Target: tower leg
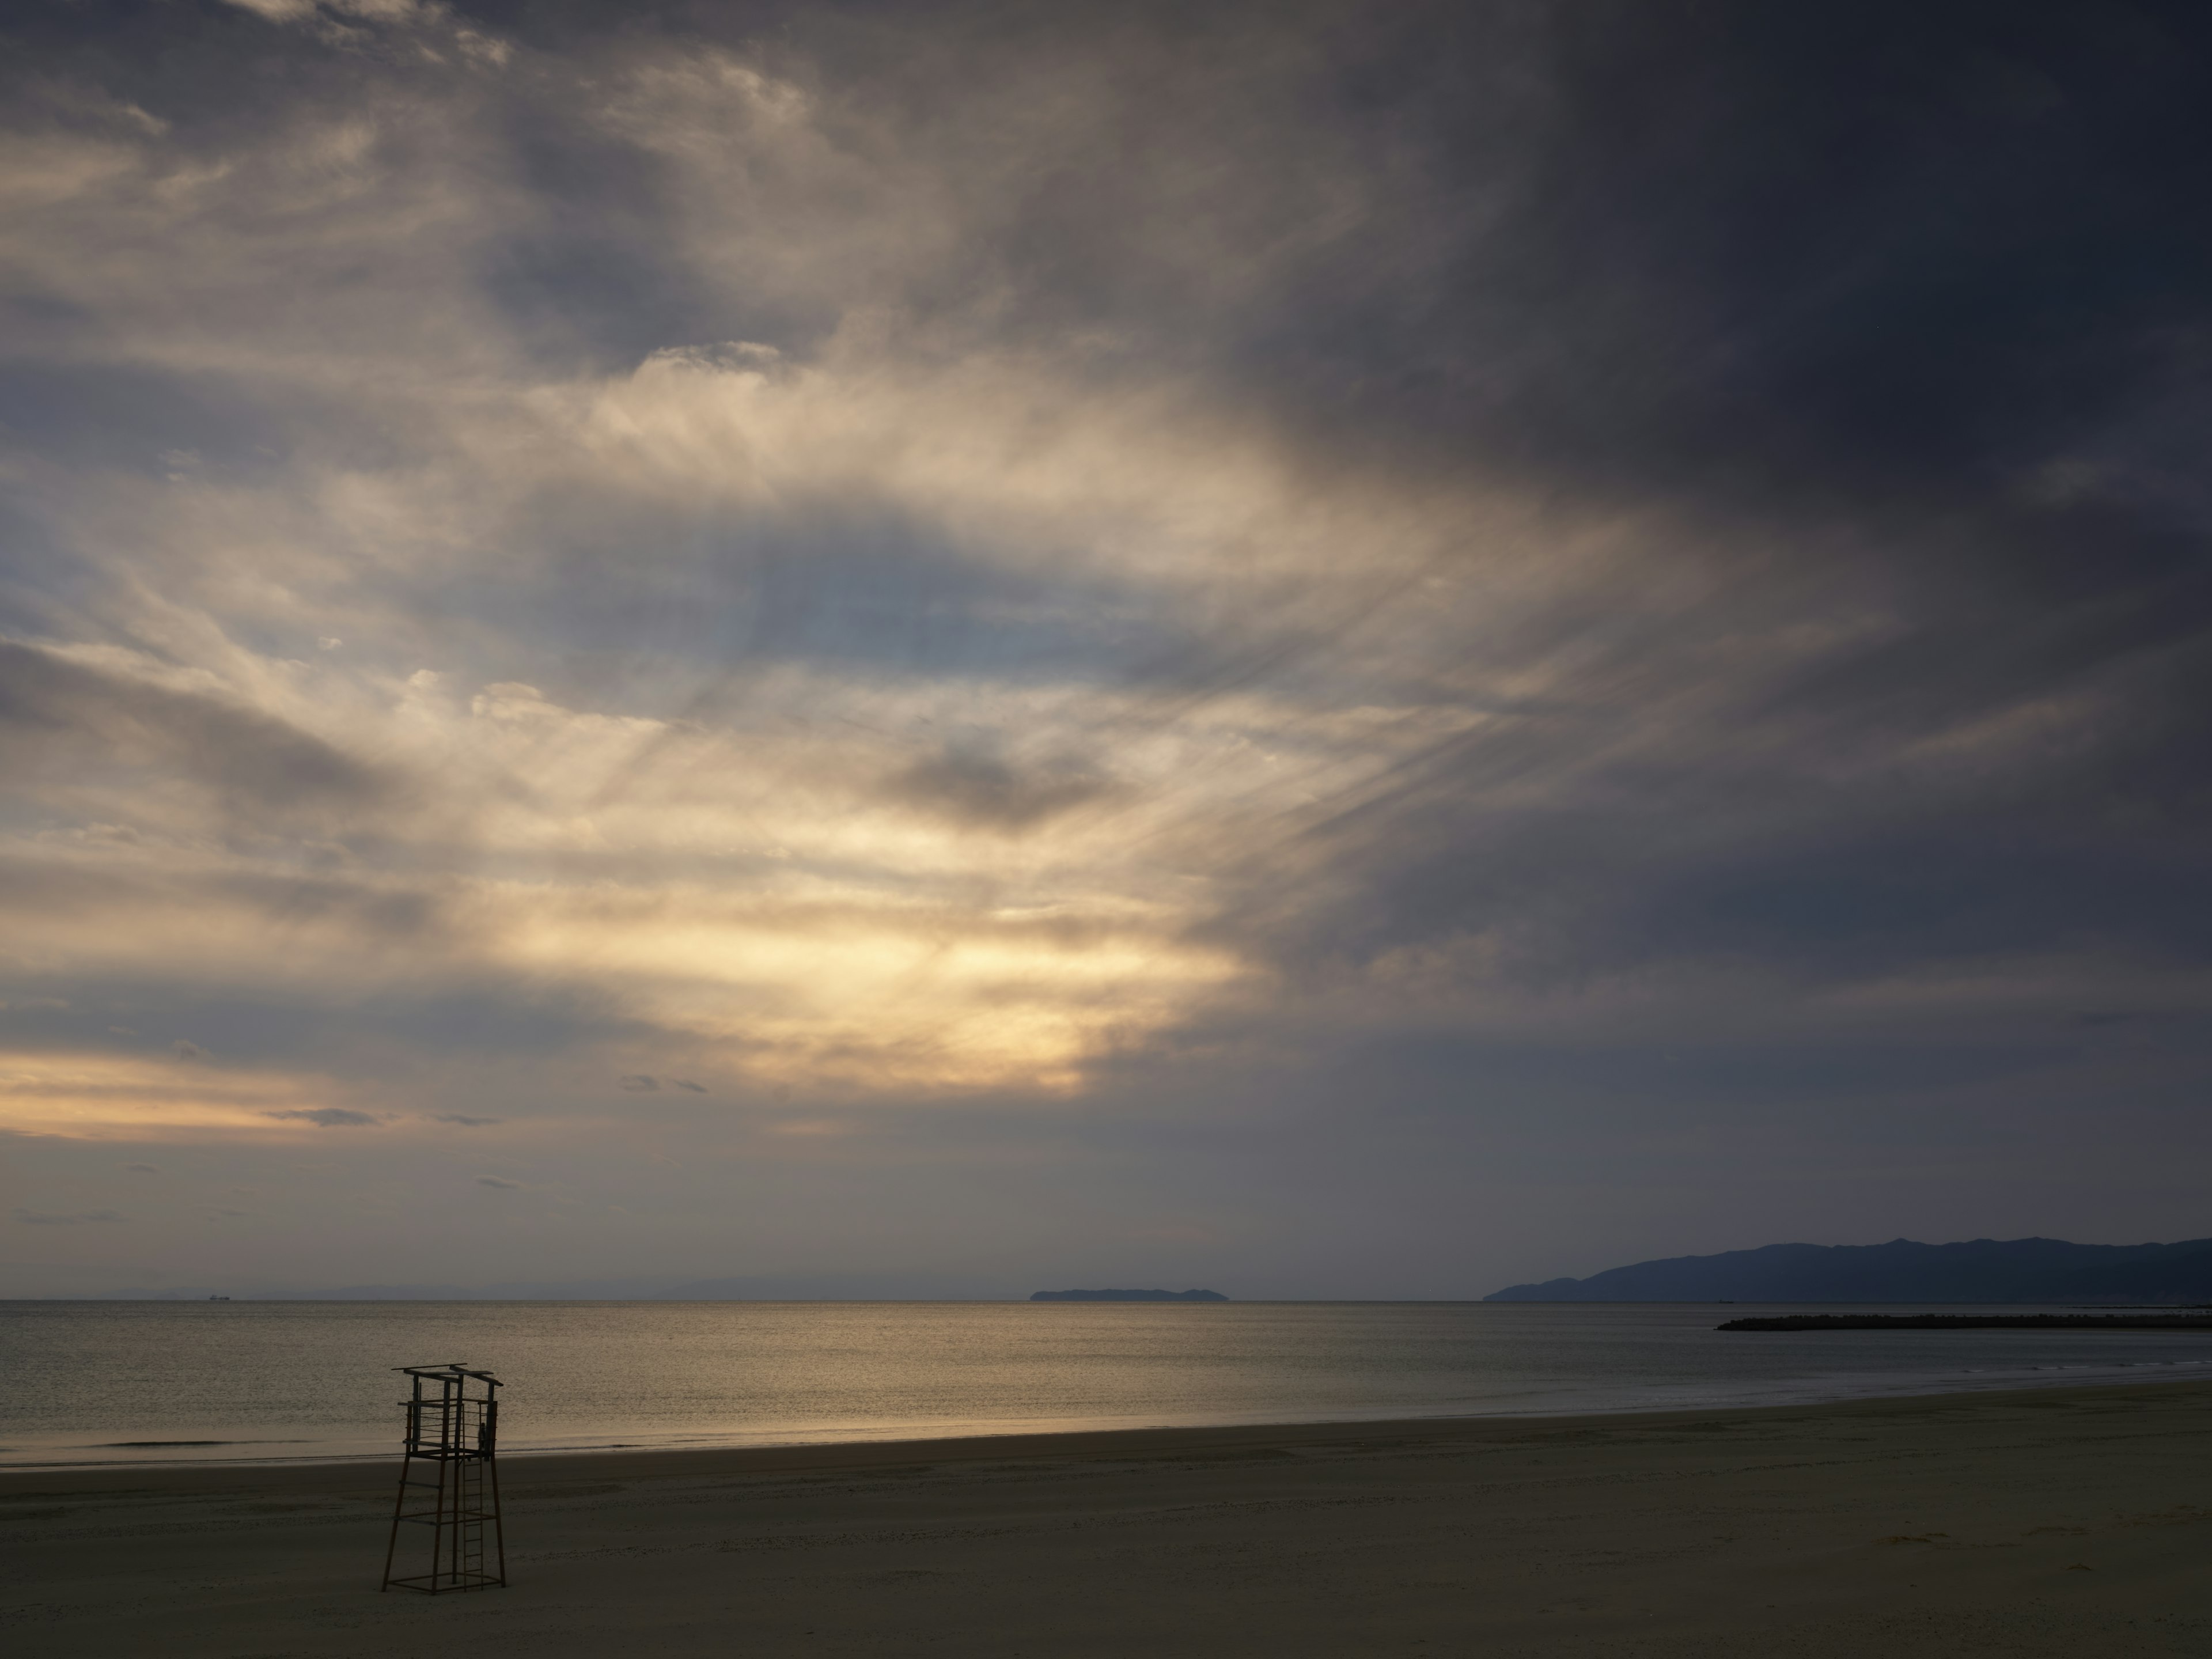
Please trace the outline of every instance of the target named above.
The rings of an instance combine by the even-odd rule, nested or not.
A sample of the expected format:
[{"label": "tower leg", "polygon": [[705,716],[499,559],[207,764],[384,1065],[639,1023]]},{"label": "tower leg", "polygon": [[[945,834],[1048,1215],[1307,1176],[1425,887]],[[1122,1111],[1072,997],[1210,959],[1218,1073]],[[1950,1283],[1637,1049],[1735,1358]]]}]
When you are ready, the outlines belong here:
[{"label": "tower leg", "polygon": [[408,1492],[408,1476],[413,1460],[410,1456],[403,1459],[402,1476],[396,1501],[387,1547],[387,1553],[380,1592],[387,1590],[391,1586],[397,1541]]},{"label": "tower leg", "polygon": [[500,1587],[506,1588],[507,1581],[503,1542],[503,1522],[495,1457],[488,1457],[485,1461],[485,1472],[489,1483],[491,1499],[489,1516],[493,1534],[497,1567],[497,1582]]}]

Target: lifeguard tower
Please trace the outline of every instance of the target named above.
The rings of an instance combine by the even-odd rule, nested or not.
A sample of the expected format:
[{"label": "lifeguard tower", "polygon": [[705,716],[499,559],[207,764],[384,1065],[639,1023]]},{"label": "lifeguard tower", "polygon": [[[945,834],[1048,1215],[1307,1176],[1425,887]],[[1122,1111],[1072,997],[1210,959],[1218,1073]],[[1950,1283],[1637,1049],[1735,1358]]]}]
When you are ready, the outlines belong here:
[{"label": "lifeguard tower", "polygon": [[499,1382],[491,1373],[454,1364],[393,1368],[412,1378],[412,1397],[399,1402],[407,1413],[403,1468],[381,1589],[402,1588],[432,1594],[506,1587],[503,1541],[495,1460]]}]

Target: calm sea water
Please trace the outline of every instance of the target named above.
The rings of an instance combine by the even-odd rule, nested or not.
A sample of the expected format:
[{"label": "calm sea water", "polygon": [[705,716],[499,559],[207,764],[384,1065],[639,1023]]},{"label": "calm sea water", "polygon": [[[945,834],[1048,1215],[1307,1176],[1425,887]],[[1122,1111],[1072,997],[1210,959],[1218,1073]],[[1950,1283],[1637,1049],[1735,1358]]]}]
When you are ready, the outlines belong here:
[{"label": "calm sea water", "polygon": [[922,1303],[0,1303],[0,1465],[378,1456],[397,1447],[399,1364],[465,1361],[503,1377],[502,1449],[507,1452],[835,1442],[1124,1426],[1593,1412],[1785,1402],[2048,1383],[2212,1376],[2212,1334],[2006,1332],[1729,1334],[1711,1328],[1749,1306],[1401,1304],[1060,1304]]}]

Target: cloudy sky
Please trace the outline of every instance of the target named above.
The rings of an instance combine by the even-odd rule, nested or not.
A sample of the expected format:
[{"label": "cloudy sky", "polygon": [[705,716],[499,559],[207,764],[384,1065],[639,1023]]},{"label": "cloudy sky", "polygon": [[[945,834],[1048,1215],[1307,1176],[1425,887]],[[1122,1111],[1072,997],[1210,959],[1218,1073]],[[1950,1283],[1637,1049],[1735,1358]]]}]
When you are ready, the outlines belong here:
[{"label": "cloudy sky", "polygon": [[1450,1297],[1658,1255],[1761,1244],[2042,1234],[2112,1243],[2210,1235],[2212,479],[2212,15],[2193,3],[1000,4],[438,4],[424,0],[38,1],[10,9],[0,154],[0,1294],[740,1279],[772,1291],[1003,1293],[1073,1283],[1210,1284],[1236,1295]]}]

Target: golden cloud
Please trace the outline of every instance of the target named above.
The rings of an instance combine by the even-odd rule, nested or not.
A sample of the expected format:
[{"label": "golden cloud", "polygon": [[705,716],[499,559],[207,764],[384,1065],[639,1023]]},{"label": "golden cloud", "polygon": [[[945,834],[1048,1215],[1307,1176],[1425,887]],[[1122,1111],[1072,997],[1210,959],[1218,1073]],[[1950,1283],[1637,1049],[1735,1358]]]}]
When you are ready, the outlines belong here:
[{"label": "golden cloud", "polygon": [[0,1130],[64,1139],[155,1140],[251,1137],[271,1140],[295,1139],[332,1127],[357,1127],[375,1121],[373,1115],[338,1103],[344,1092],[328,1079],[228,1068],[191,1056],[167,1057],[79,1052],[0,1055]]}]

